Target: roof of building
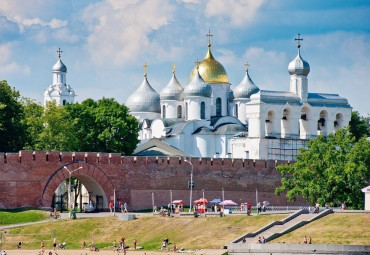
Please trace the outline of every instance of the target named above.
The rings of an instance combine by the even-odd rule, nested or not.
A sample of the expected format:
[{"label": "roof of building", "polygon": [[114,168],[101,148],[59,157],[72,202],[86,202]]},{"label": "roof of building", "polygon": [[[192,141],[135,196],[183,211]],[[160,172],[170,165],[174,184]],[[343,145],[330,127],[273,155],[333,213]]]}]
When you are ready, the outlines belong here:
[{"label": "roof of building", "polygon": [[169,83],[161,90],[160,95],[160,99],[163,100],[183,100],[183,95],[182,93],[184,89],[176,78],[175,73],[173,73],[172,77]]},{"label": "roof of building", "polygon": [[249,75],[248,68],[247,70],[243,80],[241,82],[233,91],[234,91],[234,95],[235,99],[241,98],[242,99],[250,98],[251,95],[256,93],[260,90],[254,83],[251,79]]},{"label": "roof of building", "polygon": [[196,96],[203,97],[210,97],[212,94],[212,90],[211,86],[204,81],[200,75],[198,71],[196,74],[187,86],[185,87],[184,92],[184,97]]},{"label": "roof of building", "polygon": [[156,138],[153,138],[149,140],[149,141],[142,144],[137,147],[133,154],[133,156],[174,156],[189,157],[189,155],[166,143]]}]

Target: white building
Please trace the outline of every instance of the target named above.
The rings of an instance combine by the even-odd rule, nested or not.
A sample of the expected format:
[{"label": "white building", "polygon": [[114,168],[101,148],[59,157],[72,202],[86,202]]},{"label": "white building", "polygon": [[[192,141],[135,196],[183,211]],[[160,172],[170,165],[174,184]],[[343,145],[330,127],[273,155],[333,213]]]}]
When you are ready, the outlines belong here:
[{"label": "white building", "polygon": [[[170,81],[159,94],[150,86],[145,70],[144,80],[137,90],[129,97],[126,104],[133,115],[139,119],[140,127],[139,137],[141,143],[134,154],[139,155],[149,154],[144,151],[149,148],[143,144],[154,138],[188,155],[196,157],[208,157],[294,160],[299,147],[305,146],[306,142],[321,134],[326,135],[348,124],[351,117],[351,108],[347,100],[336,94],[308,93],[308,77],[310,66],[300,55],[300,44],[298,44],[298,54],[288,67],[288,71],[290,75],[290,90],[286,92],[261,90],[255,85],[250,77],[247,68],[245,76],[239,85],[232,92],[226,70],[213,56],[211,50],[211,45],[209,41],[207,53],[204,59],[195,66],[190,75],[190,82],[184,87],[178,82],[174,71]],[[298,41],[303,40],[298,37]]]},{"label": "white building", "polygon": [[66,84],[66,78],[67,68],[61,60],[61,51],[59,47],[58,54],[58,59],[52,68],[53,78],[53,83],[45,90],[44,95],[44,107],[47,102],[52,100],[56,101],[57,105],[61,105],[72,104],[74,103],[75,93],[71,86]]}]

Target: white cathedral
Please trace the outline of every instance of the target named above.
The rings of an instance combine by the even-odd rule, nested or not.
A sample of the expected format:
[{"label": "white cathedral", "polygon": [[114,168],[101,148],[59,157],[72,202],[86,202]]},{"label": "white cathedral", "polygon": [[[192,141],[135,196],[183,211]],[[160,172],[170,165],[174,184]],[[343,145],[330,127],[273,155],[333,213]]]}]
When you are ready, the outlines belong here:
[{"label": "white cathedral", "polygon": [[[140,129],[139,134],[140,143],[133,154],[139,156],[182,156],[228,158],[294,160],[299,148],[306,146],[307,141],[314,139],[320,134],[326,135],[348,125],[351,117],[351,107],[346,99],[337,94],[309,93],[307,77],[310,71],[310,66],[300,55],[300,43],[301,39],[298,33],[298,55],[288,64],[288,71],[290,75],[290,91],[276,91],[260,90],[254,83],[250,77],[247,68],[244,79],[232,90],[225,68],[212,56],[210,39],[205,58],[194,67],[190,75],[190,82],[184,87],[178,82],[174,70],[171,80],[158,94],[149,83],[145,67],[144,80],[134,93],[127,100],[126,105],[130,110],[131,114],[139,120]],[[71,87],[66,84],[66,66],[61,62],[60,51],[57,63],[53,67],[53,84],[44,92],[44,102],[56,100],[59,105],[63,105],[74,102],[75,93]],[[211,37],[210,32],[207,36]]]},{"label": "white cathedral", "polygon": [[163,88],[159,94],[150,86],[146,72],[143,81],[136,91],[129,97],[126,103],[132,114],[139,120],[140,126],[139,138],[141,142],[136,150],[134,155],[187,155],[195,157],[207,157],[294,160],[299,148],[305,146],[307,141],[321,134],[326,135],[344,126],[348,125],[351,117],[351,107],[346,99],[336,94],[308,93],[308,77],[310,66],[300,55],[300,39],[298,35],[298,55],[289,63],[288,70],[290,77],[290,91],[276,91],[260,90],[254,83],[250,77],[247,68],[244,79],[232,91],[225,68],[212,56],[210,40],[205,58],[194,67],[190,75],[190,82],[184,87],[177,81],[174,70],[170,82]]}]

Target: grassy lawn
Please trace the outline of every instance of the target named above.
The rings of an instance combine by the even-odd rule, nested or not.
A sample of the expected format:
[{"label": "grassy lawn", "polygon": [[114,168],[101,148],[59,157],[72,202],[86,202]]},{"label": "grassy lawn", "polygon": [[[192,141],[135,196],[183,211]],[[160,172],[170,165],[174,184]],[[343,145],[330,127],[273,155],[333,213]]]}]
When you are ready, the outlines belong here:
[{"label": "grassy lawn", "polygon": [[14,209],[12,210],[0,210],[0,225],[6,225],[22,223],[30,222],[34,222],[47,219],[49,217],[47,213],[47,212],[39,210],[19,209]]},{"label": "grassy lawn", "polygon": [[87,244],[91,244],[91,238],[94,237],[96,246],[102,248],[111,246],[114,240],[118,242],[123,235],[126,239],[126,244],[131,246],[134,238],[137,240],[137,245],[144,247],[145,250],[159,250],[162,241],[165,237],[169,238],[170,243],[176,243],[177,247],[183,247],[186,249],[191,249],[220,248],[227,243],[246,232],[252,232],[272,221],[283,219],[287,215],[262,215],[258,216],[240,216],[197,218],[191,217],[173,218],[156,216],[146,217],[131,221],[126,222],[118,220],[113,217],[70,220],[63,220],[12,229],[5,236],[4,249],[15,249],[17,241],[24,241],[23,247],[27,249],[39,249],[41,240],[44,240],[46,248],[52,248],[53,233],[55,232],[58,243],[63,242],[67,242],[67,249],[79,248],[85,240]]},{"label": "grassy lawn", "polygon": [[304,226],[279,238],[272,241],[272,243],[281,243],[283,242],[292,244],[303,243],[304,236],[311,237],[314,244],[347,244],[370,245],[370,233],[369,229],[370,221],[370,214],[347,214],[334,213]]}]

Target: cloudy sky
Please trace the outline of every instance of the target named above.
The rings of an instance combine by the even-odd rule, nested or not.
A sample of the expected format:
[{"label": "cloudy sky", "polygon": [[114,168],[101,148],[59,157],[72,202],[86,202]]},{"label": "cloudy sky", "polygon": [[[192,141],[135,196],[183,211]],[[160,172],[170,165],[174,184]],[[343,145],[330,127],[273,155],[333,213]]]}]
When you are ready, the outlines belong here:
[{"label": "cloudy sky", "polygon": [[173,62],[177,67],[176,74],[181,84],[185,86],[196,60],[204,57],[209,39],[205,36],[210,28],[212,35],[212,49],[214,57],[224,65],[233,88],[243,79],[245,61],[250,62],[250,75],[259,89],[285,91],[289,90],[288,64],[297,54],[295,38],[299,32],[304,39],[301,52],[304,59],[309,62],[311,69],[309,76],[309,92],[336,93],[347,98],[354,109],[366,116],[370,111],[370,84],[369,80],[370,62],[370,1],[342,0],[328,1],[314,0],[306,1],[284,0],[88,0],[1,0],[0,9],[0,80],[6,80],[23,95],[42,102],[42,93],[52,82],[51,68],[56,61],[58,47],[62,48],[62,59],[68,68],[67,81],[74,89],[80,102],[87,98],[113,97],[122,104],[143,80],[143,63],[148,62],[148,80],[158,93],[170,81]]}]

